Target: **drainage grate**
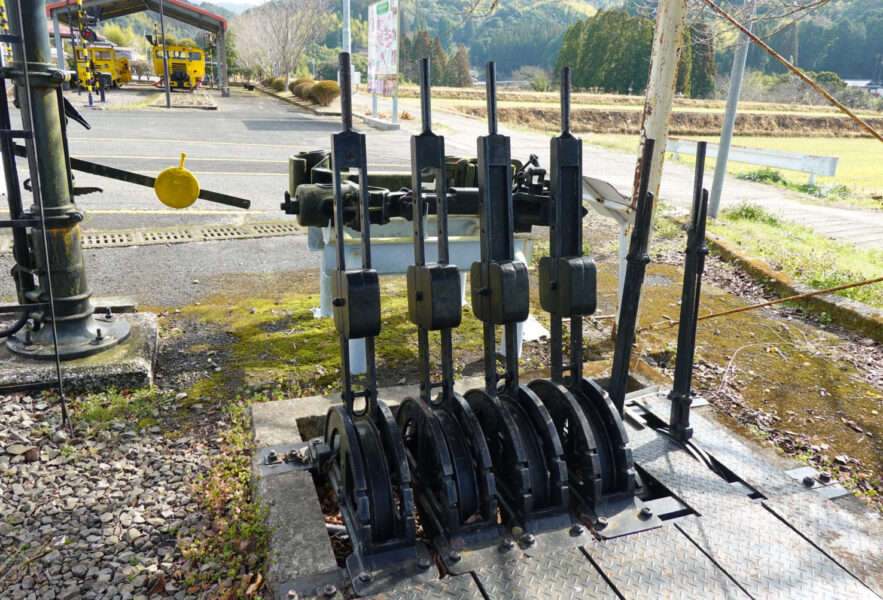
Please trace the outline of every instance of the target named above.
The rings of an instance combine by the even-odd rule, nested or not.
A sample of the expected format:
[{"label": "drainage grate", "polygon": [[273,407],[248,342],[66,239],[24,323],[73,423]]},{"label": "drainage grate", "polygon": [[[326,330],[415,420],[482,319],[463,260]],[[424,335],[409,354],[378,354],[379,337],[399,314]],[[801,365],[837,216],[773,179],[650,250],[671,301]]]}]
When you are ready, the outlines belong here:
[{"label": "drainage grate", "polygon": [[153,231],[144,231],[135,233],[135,237],[140,244],[173,243],[177,243],[193,241],[197,239],[191,231],[187,230],[177,230]]},{"label": "drainage grate", "polygon": [[[94,249],[133,246],[241,239],[293,235],[301,233],[302,229],[294,223],[276,222],[267,222],[241,225],[178,227],[164,229],[121,231],[85,231],[82,236],[84,249]],[[12,253],[12,236],[0,236],[0,254]]]},{"label": "drainage grate", "polygon": [[131,232],[84,232],[82,236],[83,244],[83,248],[92,247],[118,247],[134,245],[135,239]]}]

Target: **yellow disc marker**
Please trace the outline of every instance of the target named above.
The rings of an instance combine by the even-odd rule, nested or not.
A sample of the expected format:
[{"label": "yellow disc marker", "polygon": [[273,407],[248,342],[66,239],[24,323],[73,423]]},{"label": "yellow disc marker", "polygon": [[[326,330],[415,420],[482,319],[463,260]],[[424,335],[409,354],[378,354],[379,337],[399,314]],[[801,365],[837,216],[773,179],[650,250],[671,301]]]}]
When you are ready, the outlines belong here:
[{"label": "yellow disc marker", "polygon": [[180,166],[164,169],[156,178],[154,188],[158,198],[162,203],[170,207],[178,209],[186,208],[193,204],[199,196],[200,188],[197,180],[193,174],[183,166],[187,154],[182,152]]}]

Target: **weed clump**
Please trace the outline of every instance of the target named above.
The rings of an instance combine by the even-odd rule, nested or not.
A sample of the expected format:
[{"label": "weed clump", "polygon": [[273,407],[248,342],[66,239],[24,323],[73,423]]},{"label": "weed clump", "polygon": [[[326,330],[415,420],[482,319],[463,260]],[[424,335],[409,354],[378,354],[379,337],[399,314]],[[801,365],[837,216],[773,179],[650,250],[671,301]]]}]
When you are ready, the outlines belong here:
[{"label": "weed clump", "polygon": [[743,202],[731,208],[726,209],[722,211],[722,215],[725,219],[733,221],[745,221],[765,224],[774,227],[780,226],[780,220],[775,216],[762,207],[747,202]]}]

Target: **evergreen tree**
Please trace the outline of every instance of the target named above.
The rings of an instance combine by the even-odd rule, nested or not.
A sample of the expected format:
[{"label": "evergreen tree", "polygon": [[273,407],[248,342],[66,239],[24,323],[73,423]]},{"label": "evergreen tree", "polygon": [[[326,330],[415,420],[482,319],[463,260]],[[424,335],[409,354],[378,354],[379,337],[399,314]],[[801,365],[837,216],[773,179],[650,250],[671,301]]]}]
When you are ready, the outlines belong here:
[{"label": "evergreen tree", "polygon": [[690,98],[709,98],[713,96],[715,88],[715,80],[716,70],[714,40],[705,20],[699,20],[694,26],[691,87],[690,92]]},{"label": "evergreen tree", "polygon": [[689,97],[691,91],[692,61],[692,35],[688,28],[684,34],[684,41],[678,68],[678,73],[675,91]]},{"label": "evergreen tree", "polygon": [[471,87],[473,84],[472,78],[469,72],[469,60],[467,50],[465,45],[461,44],[454,55],[449,62],[447,85],[455,87]]},{"label": "evergreen tree", "polygon": [[436,36],[432,41],[429,57],[431,62],[431,85],[444,85],[447,79],[447,54],[444,49],[439,36]]}]

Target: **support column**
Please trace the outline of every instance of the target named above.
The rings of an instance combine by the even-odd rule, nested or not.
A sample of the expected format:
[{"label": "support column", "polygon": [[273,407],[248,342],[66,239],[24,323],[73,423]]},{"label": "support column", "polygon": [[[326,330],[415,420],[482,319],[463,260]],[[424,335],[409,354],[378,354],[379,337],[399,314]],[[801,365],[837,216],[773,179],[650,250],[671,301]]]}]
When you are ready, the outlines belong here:
[{"label": "support column", "polygon": [[[50,288],[54,297],[54,313],[49,309],[31,311],[32,319],[44,325],[31,336],[29,330],[8,338],[7,347],[13,352],[36,359],[51,359],[55,357],[54,329],[58,337],[58,350],[61,358],[75,358],[96,353],[116,345],[129,336],[129,324],[114,318],[99,323],[92,315],[91,292],[87,284],[79,224],[84,215],[73,203],[64,147],[57,87],[61,85],[63,79],[52,61],[43,2],[25,2],[9,2],[7,6],[11,32],[22,37],[23,44],[13,43],[13,69],[20,73],[15,77],[24,128],[33,130],[32,144],[29,144],[28,161],[35,204],[28,211],[36,217],[45,219],[46,228],[33,228],[29,234],[36,265],[35,274],[39,279],[39,289],[25,295],[28,301],[41,303],[50,302]],[[26,62],[29,78],[23,76]]]},{"label": "support column", "polygon": [[225,29],[221,26],[218,34],[220,42],[219,58],[220,78],[220,88],[222,97],[230,97],[230,91],[228,79],[228,71],[226,45]]}]

